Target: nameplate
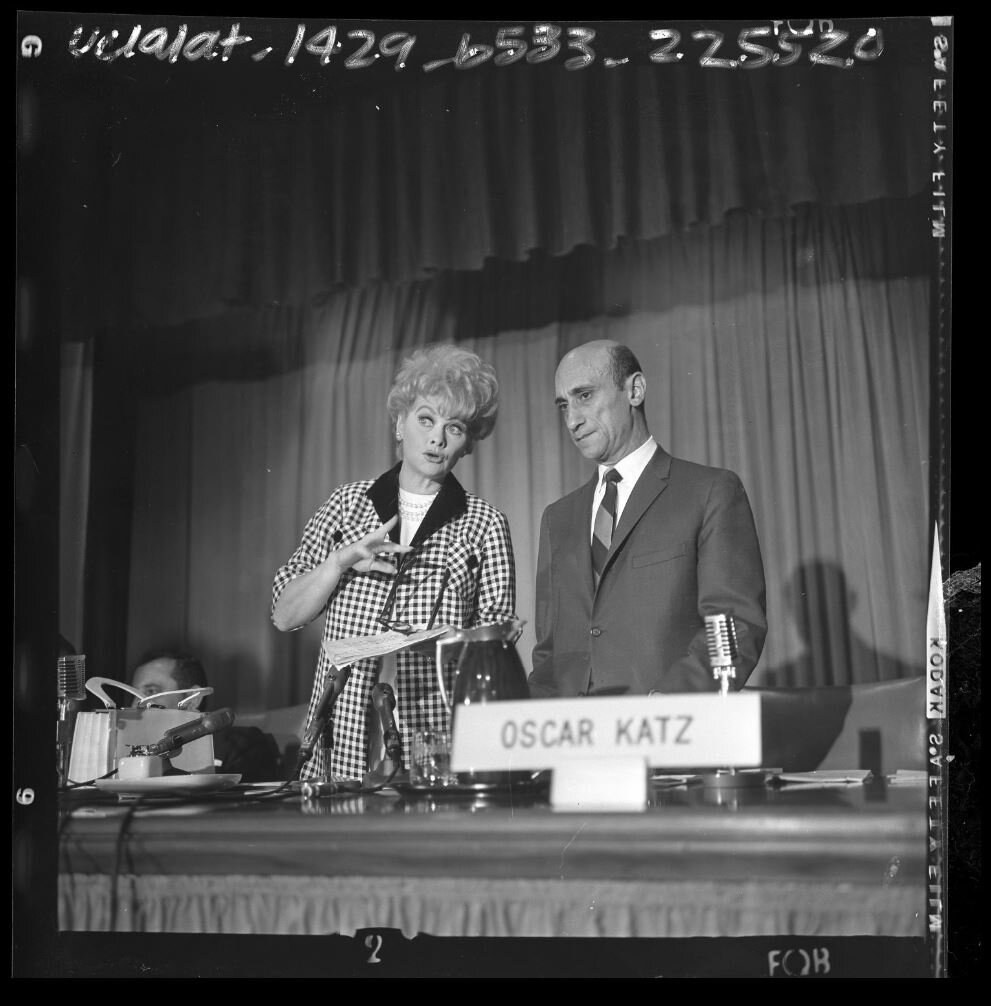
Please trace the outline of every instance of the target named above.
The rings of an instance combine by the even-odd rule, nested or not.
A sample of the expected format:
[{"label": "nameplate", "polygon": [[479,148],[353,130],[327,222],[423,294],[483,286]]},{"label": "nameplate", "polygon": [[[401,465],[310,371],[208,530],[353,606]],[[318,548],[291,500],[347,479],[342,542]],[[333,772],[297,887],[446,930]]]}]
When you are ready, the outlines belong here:
[{"label": "nameplate", "polygon": [[642,757],[650,767],[759,767],[762,758],[760,696],[756,694],[680,694],[504,701],[456,706],[454,720],[451,767],[454,772],[505,770],[543,770],[585,759]]},{"label": "nameplate", "polygon": [[552,772],[550,800],[553,809],[563,811],[643,811],[648,806],[648,770],[645,759],[634,756],[614,756],[606,758],[577,760],[557,765]]}]

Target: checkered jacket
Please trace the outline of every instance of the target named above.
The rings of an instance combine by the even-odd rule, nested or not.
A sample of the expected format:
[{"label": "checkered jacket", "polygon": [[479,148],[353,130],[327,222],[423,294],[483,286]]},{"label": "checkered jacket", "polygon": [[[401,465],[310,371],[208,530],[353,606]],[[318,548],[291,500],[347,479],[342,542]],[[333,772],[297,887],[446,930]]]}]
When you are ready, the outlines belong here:
[{"label": "checkered jacket", "polygon": [[[515,616],[515,563],[506,515],[467,491],[449,474],[410,544],[414,547],[406,560],[388,617],[409,622],[416,629],[425,628],[443,582],[443,570],[450,571],[434,624],[465,628],[500,621]],[[399,464],[379,478],[339,486],[308,522],[297,550],[277,572],[273,587],[273,608],[288,581],[318,566],[332,550],[353,544],[398,513]],[[375,715],[370,693],[378,678],[379,660],[357,661],[333,711],[332,745],[319,743],[301,773],[301,779],[360,778],[368,769],[369,718]],[[344,572],[326,607],[323,641],[385,632],[378,619],[396,578],[393,574]],[[437,684],[434,657],[405,651],[397,654],[396,715],[405,753],[410,751],[413,730],[447,725],[447,716]],[[330,665],[321,647],[307,718],[307,728],[323,693]],[[448,695],[453,683],[453,667],[446,668]],[[391,535],[398,541],[398,523]]]}]

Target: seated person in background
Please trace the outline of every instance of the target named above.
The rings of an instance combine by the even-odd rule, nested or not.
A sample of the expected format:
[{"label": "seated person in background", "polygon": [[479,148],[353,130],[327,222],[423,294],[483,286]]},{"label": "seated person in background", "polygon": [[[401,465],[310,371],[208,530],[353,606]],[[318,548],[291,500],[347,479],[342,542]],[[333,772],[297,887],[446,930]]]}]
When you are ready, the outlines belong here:
[{"label": "seated person in background", "polygon": [[536,644],[529,684],[534,698],[572,697],[608,687],[638,694],[718,690],[709,662],[705,615],[724,613],[734,618],[738,647],[735,688],[742,686],[760,658],[767,629],[763,564],[753,515],[745,489],[736,473],[671,457],[650,435],[645,410],[647,380],[631,349],[610,340],[595,340],[569,351],[555,372],[556,402],[568,433],[583,457],[597,464],[597,473],[583,486],[545,508],[541,524],[536,581]]},{"label": "seated person in background", "polygon": [[[240,773],[242,782],[266,782],[283,780],[285,776],[280,750],[274,737],[256,726],[240,727],[235,724],[212,735],[218,773]],[[147,697],[161,693],[208,687],[205,669],[198,657],[175,651],[163,650],[147,653],[132,674],[130,685]],[[187,708],[204,711],[209,699],[201,695],[188,704]],[[161,705],[170,708],[175,708],[183,695],[168,695],[163,698]],[[135,697],[132,706],[140,701]]]},{"label": "seated person in background", "polygon": [[[183,690],[208,687],[206,675],[201,661],[197,657],[171,651],[156,651],[146,655],[131,676],[131,685],[146,698],[161,693],[169,693]],[[167,708],[176,708],[183,695],[165,695],[159,704]],[[206,697],[198,697],[188,704],[189,708],[200,709]]]}]

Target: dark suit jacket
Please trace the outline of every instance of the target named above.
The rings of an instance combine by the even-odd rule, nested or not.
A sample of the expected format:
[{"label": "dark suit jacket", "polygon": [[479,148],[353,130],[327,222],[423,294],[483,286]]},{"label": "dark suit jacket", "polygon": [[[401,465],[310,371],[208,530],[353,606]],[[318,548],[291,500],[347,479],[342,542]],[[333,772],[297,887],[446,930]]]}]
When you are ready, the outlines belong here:
[{"label": "dark suit jacket", "polygon": [[602,686],[627,686],[632,693],[717,690],[709,662],[703,615],[724,613],[733,616],[739,649],[735,687],[741,687],[758,661],[766,634],[765,587],[762,561],[751,508],[741,480],[731,471],[703,466],[672,457],[659,446],[633,489],[622,515],[597,589],[594,584],[589,543],[595,479],[547,507],[542,518],[536,589],[536,639],[530,685],[533,697],[574,696]]}]

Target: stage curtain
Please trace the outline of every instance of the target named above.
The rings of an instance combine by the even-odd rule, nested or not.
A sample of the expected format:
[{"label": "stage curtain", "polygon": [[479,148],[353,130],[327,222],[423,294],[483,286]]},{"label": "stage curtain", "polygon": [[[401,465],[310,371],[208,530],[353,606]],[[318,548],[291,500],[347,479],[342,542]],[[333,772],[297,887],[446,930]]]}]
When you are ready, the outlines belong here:
[{"label": "stage curtain", "polygon": [[[296,936],[354,935],[362,929],[396,929],[410,940],[423,933],[442,937],[577,937],[684,938],[740,936],[921,936],[920,892],[905,885],[834,884],[815,881],[690,881],[566,880],[359,876],[181,876],[152,874],[119,878],[116,932],[230,934]],[[59,929],[74,932],[108,932],[112,919],[110,878],[93,874],[61,874],[58,889]]]},{"label": "stage curtain", "polygon": [[68,343],[63,346],[60,370],[60,410],[62,419],[60,440],[59,529],[62,574],[59,579],[59,626],[62,634],[76,649],[82,645],[84,620],[83,601],[85,596],[84,579],[90,486],[92,434],[92,343]]},{"label": "stage curtain", "polygon": [[724,223],[647,241],[622,240],[612,251],[583,247],[564,257],[535,256],[525,263],[488,261],[481,271],[442,273],[431,280],[364,286],[329,297],[311,309],[242,310],[176,330],[148,332],[134,380],[141,393],[134,432],[136,465],[127,598],[127,664],[149,646],[178,641],[202,653],[221,700],[248,711],[305,701],[312,682],[321,625],[282,635],[268,622],[271,576],[295,547],[305,521],[338,483],[377,475],[395,459],[384,403],[393,372],[407,350],[431,340],[457,340],[493,360],[500,378],[503,402],[496,430],[456,470],[465,485],[508,513],[518,562],[518,614],[529,623],[519,648],[527,666],[532,643],[533,587],[539,517],[545,505],[582,483],[592,472],[566,437],[553,403],[553,373],[563,351],[591,338],[622,339],[638,354],[648,380],[647,415],[653,435],[676,456],[737,470],[751,495],[767,571],[769,636],[752,684],[812,686],[876,681],[918,675],[928,580],[929,291],[925,201],[909,198],[846,208],[802,207],[780,220],[733,213]]},{"label": "stage curtain", "polygon": [[63,138],[65,186],[51,196],[58,206],[58,244],[65,266],[62,332],[73,340],[105,328],[127,333],[132,325],[173,325],[225,313],[233,307],[309,306],[331,292],[375,282],[410,282],[442,272],[480,270],[491,258],[524,263],[532,253],[559,257],[587,244],[606,251],[630,240],[651,240],[701,225],[717,225],[736,209],[774,219],[803,204],[850,205],[925,192],[930,138],[928,78],[911,64],[912,47],[891,37],[900,27],[893,18],[884,56],[840,71],[803,62],[753,71],[703,69],[690,60],[679,66],[633,65],[576,72],[527,64],[469,72],[385,78],[380,86],[323,85],[315,94],[252,89],[250,73],[236,85],[214,74],[214,92],[193,74],[172,76],[167,88],[98,90],[96,100],[66,95],[62,120],[51,124]]},{"label": "stage curtain", "polygon": [[[51,275],[61,340],[85,344],[91,402],[63,412],[63,427],[92,430],[85,542],[65,540],[62,588],[82,615],[83,644],[99,673],[123,677],[144,647],[175,638],[202,650],[230,699],[258,708],[300,702],[310,687],[317,631],[277,637],[267,622],[267,586],[308,516],[339,481],[374,475],[393,460],[382,406],[391,376],[405,349],[434,339],[457,339],[492,357],[503,377],[504,407],[497,431],[458,471],[468,485],[508,512],[519,556],[520,616],[532,622],[532,570],[540,509],[589,474],[561,429],[551,403],[554,366],[567,347],[599,335],[626,340],[640,355],[651,381],[648,414],[657,439],[679,456],[737,469],[752,495],[768,571],[771,635],[758,673],[763,684],[852,683],[900,676],[914,656],[926,561],[929,364],[928,211],[931,81],[917,64],[927,54],[900,19],[886,20],[884,55],[840,71],[807,62],[758,70],[636,65],[571,72],[539,64],[415,75],[327,77],[236,75],[142,71],[116,78],[99,68],[51,105],[56,120],[37,124],[51,137],[60,185],[51,192]],[[67,379],[87,364],[69,355]]]}]

